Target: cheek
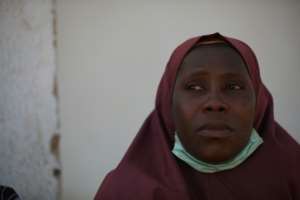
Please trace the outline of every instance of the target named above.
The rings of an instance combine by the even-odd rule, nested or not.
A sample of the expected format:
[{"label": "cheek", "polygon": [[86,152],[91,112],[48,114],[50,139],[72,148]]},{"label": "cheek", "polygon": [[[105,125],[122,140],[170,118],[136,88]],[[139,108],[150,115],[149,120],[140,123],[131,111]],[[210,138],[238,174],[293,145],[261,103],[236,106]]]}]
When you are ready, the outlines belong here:
[{"label": "cheek", "polygon": [[241,127],[243,127],[246,129],[252,128],[254,119],[255,111],[255,97],[252,95],[246,95],[242,98],[234,98],[229,101],[231,105],[232,113],[235,113],[236,115],[237,121],[238,119],[240,123],[239,123]]},{"label": "cheek", "polygon": [[173,102],[172,108],[173,114],[173,121],[174,119],[176,129],[179,130],[186,132],[190,130],[194,116],[197,114],[197,108],[190,100],[188,101],[184,100],[184,98],[182,98],[174,101]]}]

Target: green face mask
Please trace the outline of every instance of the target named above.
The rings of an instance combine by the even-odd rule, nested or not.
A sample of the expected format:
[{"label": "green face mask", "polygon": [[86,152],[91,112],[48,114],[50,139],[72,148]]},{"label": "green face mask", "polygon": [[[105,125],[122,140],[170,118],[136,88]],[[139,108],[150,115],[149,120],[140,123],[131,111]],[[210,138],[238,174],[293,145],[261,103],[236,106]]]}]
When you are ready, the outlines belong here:
[{"label": "green face mask", "polygon": [[263,142],[263,140],[259,135],[253,127],[253,129],[248,143],[240,153],[234,158],[230,160],[220,164],[212,164],[199,160],[191,155],[185,150],[180,141],[179,138],[175,132],[175,144],[173,148],[172,153],[177,157],[196,170],[205,173],[213,173],[231,169],[237,166],[246,160]]}]

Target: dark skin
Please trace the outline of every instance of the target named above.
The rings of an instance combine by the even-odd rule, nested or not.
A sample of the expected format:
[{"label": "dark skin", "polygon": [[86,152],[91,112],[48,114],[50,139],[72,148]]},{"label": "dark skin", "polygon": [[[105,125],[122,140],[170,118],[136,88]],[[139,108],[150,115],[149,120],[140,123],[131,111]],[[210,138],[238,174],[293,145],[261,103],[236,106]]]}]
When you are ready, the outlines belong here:
[{"label": "dark skin", "polygon": [[253,126],[256,99],[254,90],[248,73],[247,68],[238,52],[226,44],[213,44],[201,45],[190,52],[184,59],[180,67],[176,80],[173,93],[172,106],[173,117],[177,133],[185,149],[192,155],[200,160],[215,164],[224,162],[233,158],[245,147],[249,140]]}]

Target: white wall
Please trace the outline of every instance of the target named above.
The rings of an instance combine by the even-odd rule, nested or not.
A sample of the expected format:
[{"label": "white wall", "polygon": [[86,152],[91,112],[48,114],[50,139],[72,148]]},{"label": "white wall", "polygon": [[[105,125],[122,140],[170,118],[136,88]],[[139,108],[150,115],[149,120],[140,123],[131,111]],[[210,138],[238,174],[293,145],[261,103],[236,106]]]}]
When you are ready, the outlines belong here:
[{"label": "white wall", "polygon": [[56,109],[57,103],[53,91],[55,75],[55,56],[53,42],[53,17],[52,10],[53,6],[51,0],[0,0],[0,185],[5,185],[13,187],[20,195],[23,200],[53,200],[57,199],[59,190],[59,182],[52,172],[56,169],[59,169],[59,164],[56,157],[51,152],[50,144],[57,129],[57,116]]},{"label": "white wall", "polygon": [[260,62],[263,79],[273,94],[275,101],[275,112],[277,120],[292,134],[300,140],[300,94],[299,90],[300,62],[300,28],[299,24],[300,14],[300,2],[295,0],[272,0],[241,1],[237,0],[225,1],[220,0],[184,1],[108,1],[58,0],[58,60],[61,107],[62,141],[62,154],[64,199],[91,199],[94,195],[104,176],[107,172],[116,166],[147,115],[153,108],[156,89],[166,63],[172,50],[182,41],[192,36],[219,31],[223,34],[239,38],[249,43],[256,53]]}]

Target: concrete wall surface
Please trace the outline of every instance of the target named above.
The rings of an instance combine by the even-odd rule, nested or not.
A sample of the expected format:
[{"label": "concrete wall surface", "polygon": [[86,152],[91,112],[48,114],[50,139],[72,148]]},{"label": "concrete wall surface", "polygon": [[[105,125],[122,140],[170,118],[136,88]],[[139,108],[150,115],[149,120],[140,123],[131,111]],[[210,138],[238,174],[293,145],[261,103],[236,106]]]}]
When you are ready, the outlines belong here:
[{"label": "concrete wall surface", "polygon": [[14,188],[24,200],[53,200],[58,199],[60,166],[57,158],[58,142],[57,127],[58,129],[57,116],[57,101],[53,91],[55,76],[55,49],[53,43],[53,2],[50,0],[1,0],[0,3],[0,184],[10,186]]}]

